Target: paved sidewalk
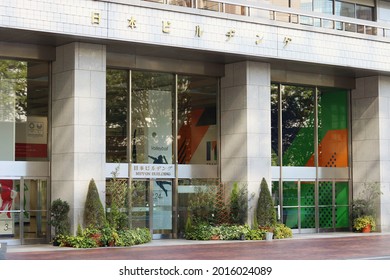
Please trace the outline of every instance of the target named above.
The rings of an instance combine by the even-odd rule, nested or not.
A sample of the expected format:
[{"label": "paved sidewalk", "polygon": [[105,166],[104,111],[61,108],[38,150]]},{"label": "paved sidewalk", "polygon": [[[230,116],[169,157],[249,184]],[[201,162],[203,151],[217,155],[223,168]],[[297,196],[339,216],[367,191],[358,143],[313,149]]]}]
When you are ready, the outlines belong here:
[{"label": "paved sidewalk", "polygon": [[88,249],[81,249],[57,247],[50,245],[37,245],[9,246],[4,258],[11,260],[129,260],[213,260],[229,260],[233,259],[240,260],[261,260],[319,260],[358,259],[390,259],[390,234],[376,233],[367,234],[353,233],[321,233],[319,234],[295,234],[293,238],[267,241],[193,241],[178,239],[154,240],[150,243],[128,247],[112,247]]},{"label": "paved sidewalk", "polygon": [[[230,240],[216,240],[202,241],[179,239],[160,239],[154,240],[148,243],[134,246],[132,247],[143,247],[166,246],[188,245],[205,244],[213,244],[232,243],[236,242],[240,243],[244,241]],[[35,244],[33,245],[10,245],[6,248],[8,253],[27,252],[52,251],[69,250],[74,250],[74,248],[52,246],[51,244]],[[321,233],[299,234],[294,234],[293,238],[284,240],[310,239],[317,238],[329,238],[350,237],[367,236],[367,234],[356,233],[348,232],[333,232],[329,233]],[[390,233],[370,233],[370,235],[390,235]]]}]

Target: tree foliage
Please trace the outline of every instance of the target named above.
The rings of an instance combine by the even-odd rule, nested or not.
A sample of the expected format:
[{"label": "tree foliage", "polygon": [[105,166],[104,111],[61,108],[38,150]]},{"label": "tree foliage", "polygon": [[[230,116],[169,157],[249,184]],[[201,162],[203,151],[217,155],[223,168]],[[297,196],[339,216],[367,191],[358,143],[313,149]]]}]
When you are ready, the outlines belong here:
[{"label": "tree foliage", "polygon": [[87,227],[97,228],[101,228],[104,226],[105,222],[105,217],[104,210],[94,179],[91,179],[89,185],[87,196],[85,204],[84,215],[84,226]]},{"label": "tree foliage", "polygon": [[57,236],[61,234],[68,234],[70,230],[70,224],[68,214],[70,210],[70,206],[67,202],[60,199],[57,199],[52,202],[50,210],[51,219],[50,221],[50,225],[54,227],[54,235]]},{"label": "tree foliage", "polygon": [[27,104],[27,63],[22,61],[6,60],[0,60],[0,103],[5,105],[0,113],[0,118],[3,120],[23,120],[26,118]]},{"label": "tree foliage", "polygon": [[267,227],[272,226],[276,224],[276,215],[273,202],[272,197],[269,190],[268,185],[264,177],[261,182],[260,188],[260,192],[258,200],[257,208],[256,212],[257,224],[261,227]]},{"label": "tree foliage", "polygon": [[248,214],[248,193],[247,188],[246,186],[240,187],[239,187],[238,183],[234,183],[232,191],[230,197],[230,222],[234,224],[239,224],[243,225],[247,222]]}]

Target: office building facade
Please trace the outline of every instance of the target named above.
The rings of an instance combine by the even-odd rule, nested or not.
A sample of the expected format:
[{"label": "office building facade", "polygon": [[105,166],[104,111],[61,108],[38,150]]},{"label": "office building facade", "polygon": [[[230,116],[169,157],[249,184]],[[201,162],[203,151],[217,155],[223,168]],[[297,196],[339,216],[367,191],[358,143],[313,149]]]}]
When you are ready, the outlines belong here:
[{"label": "office building facade", "polygon": [[[67,1],[53,0],[5,0],[0,3],[0,180],[1,187],[0,239],[14,245],[50,241],[49,208],[51,201],[60,198],[70,203],[72,231],[82,222],[84,204],[90,180],[94,178],[104,206],[107,198],[106,186],[113,177],[126,180],[139,191],[134,217],[143,217],[133,224],[149,227],[156,238],[181,236],[189,195],[198,187],[223,183],[226,194],[236,181],[257,196],[262,177],[269,183],[280,220],[293,229],[295,233],[352,230],[350,217],[352,200],[370,183],[379,182],[382,193],[377,205],[377,230],[385,232],[390,230],[390,148],[390,1],[380,0],[218,0],[214,1],[196,0],[76,0]],[[249,222],[253,220],[255,198],[250,200]]]}]

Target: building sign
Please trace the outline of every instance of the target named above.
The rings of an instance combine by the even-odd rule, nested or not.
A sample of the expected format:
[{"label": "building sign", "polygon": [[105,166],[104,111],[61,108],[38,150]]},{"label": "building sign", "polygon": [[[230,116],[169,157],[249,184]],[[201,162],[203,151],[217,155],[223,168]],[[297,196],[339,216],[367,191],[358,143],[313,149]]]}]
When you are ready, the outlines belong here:
[{"label": "building sign", "polygon": [[29,116],[26,122],[17,123],[16,126],[15,155],[16,159],[35,158],[47,158],[47,132],[48,134],[47,125],[47,118],[38,116]]},{"label": "building sign", "polygon": [[165,178],[175,178],[175,169],[173,164],[132,164],[131,170],[132,174],[132,178],[146,178],[150,179],[154,178],[155,179],[160,178],[158,179]]}]

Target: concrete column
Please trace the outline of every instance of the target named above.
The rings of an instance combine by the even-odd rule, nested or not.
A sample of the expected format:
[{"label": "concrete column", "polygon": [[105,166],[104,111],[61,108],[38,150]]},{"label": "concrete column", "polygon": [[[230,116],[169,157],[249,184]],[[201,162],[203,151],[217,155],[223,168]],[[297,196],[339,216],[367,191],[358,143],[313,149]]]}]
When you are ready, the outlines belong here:
[{"label": "concrete column", "polygon": [[77,43],[72,43],[56,48],[56,60],[53,64],[52,111],[52,141],[51,174],[52,200],[59,198],[67,201],[71,207],[71,222],[73,234],[76,230],[78,224],[83,224],[83,211],[89,183],[93,177],[98,188],[103,205],[105,205],[105,178],[104,174],[105,158],[105,110],[106,52],[105,46],[93,44]]},{"label": "concrete column", "polygon": [[248,195],[255,193],[255,197],[250,202],[249,208],[251,209],[248,219],[248,223],[252,224],[254,206],[256,205],[260,187],[260,183],[263,177],[266,179],[269,186],[271,189],[271,123],[270,100],[271,85],[270,76],[270,65],[266,63],[262,63],[246,61],[232,64],[225,65],[225,76],[221,82],[221,176],[222,182],[230,184],[237,182],[248,185]]},{"label": "concrete column", "polygon": [[379,222],[377,229],[383,232],[390,232],[390,132],[390,77],[386,76],[363,77],[356,80],[356,89],[352,91],[352,149],[353,171],[353,191],[354,195],[358,194],[361,190],[365,182],[380,182],[383,194],[380,199],[380,205],[378,205]]}]

